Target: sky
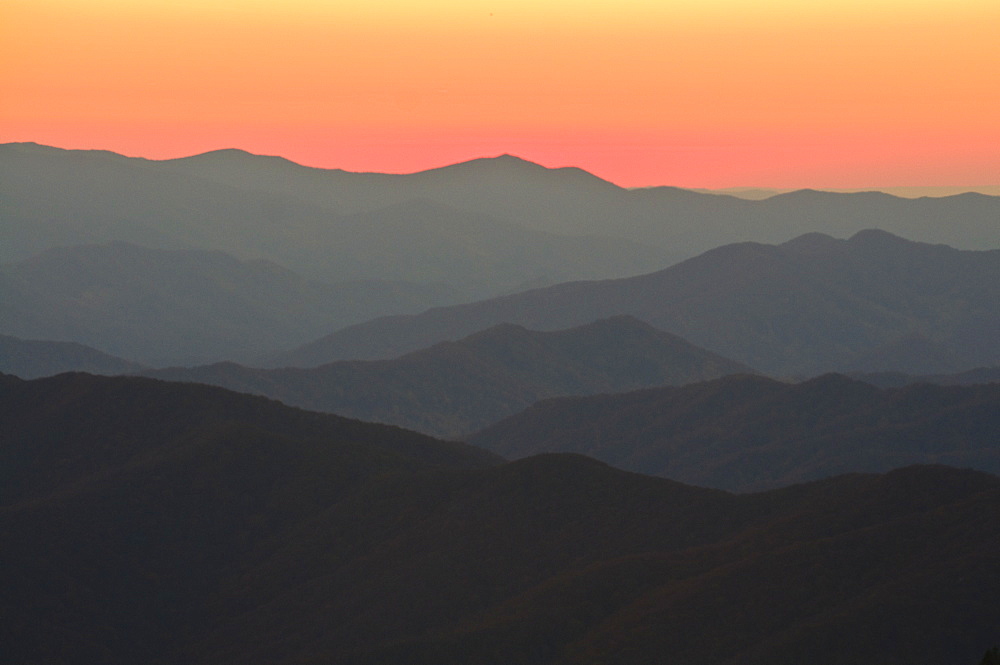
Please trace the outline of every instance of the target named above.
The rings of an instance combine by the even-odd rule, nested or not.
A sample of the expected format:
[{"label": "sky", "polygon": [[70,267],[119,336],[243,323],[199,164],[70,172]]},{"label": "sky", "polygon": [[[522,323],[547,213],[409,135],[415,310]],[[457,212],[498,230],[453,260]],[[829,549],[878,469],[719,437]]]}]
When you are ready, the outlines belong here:
[{"label": "sky", "polygon": [[29,141],[66,148],[103,149],[163,160],[227,147],[282,156],[307,165],[356,171],[411,172],[485,156],[512,154],[549,166],[577,166],[624,186],[827,188],[1000,185],[1000,1],[987,0],[369,0],[1,0],[0,5],[0,142]]}]

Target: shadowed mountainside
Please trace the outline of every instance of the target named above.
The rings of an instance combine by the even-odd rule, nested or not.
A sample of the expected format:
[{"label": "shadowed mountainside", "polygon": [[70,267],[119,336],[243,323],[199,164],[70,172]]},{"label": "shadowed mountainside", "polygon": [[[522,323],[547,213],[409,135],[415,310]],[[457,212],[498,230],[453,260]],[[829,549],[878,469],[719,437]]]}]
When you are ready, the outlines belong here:
[{"label": "shadowed mountainside", "polygon": [[38,340],[26,340],[0,334],[0,373],[10,374],[23,379],[30,379],[75,371],[104,375],[130,374],[143,370],[141,365],[99,351],[90,347],[71,342],[57,342]]},{"label": "shadowed mountainside", "polygon": [[852,378],[884,388],[899,387],[917,383],[930,383],[940,385],[969,385],[989,383],[1000,383],[1000,366],[982,367],[956,373],[947,374],[913,375],[895,372],[885,372],[871,373],[859,372],[849,374]]},{"label": "shadowed mountainside", "polygon": [[389,361],[340,361],[313,369],[252,369],[228,363],[192,368],[173,368],[146,372],[148,376],[177,381],[190,381],[218,385],[237,391],[265,395],[295,406],[401,426],[437,436],[456,437],[495,422],[547,397],[624,391],[644,387],[689,383],[752,370],[655,329],[631,317],[622,316],[564,331],[539,333],[506,323],[455,342],[446,342]]},{"label": "shadowed mountainside", "polygon": [[54,249],[19,263],[0,266],[0,316],[3,332],[16,337],[79,342],[118,356],[135,359],[149,365],[247,359],[282,348],[290,348],[341,325],[362,321],[387,312],[420,311],[430,305],[450,301],[443,290],[398,282],[379,281],[327,284],[307,280],[293,272],[266,261],[241,261],[223,253],[193,250],[155,250],[121,242]]},{"label": "shadowed mountainside", "polygon": [[310,413],[210,387],[74,374],[28,382],[0,376],[0,408],[10,436],[3,446],[0,522],[3,588],[0,636],[9,660],[63,665],[102,662],[236,665],[310,663],[518,663],[561,664],[657,662],[667,653],[678,663],[798,665],[803,662],[902,665],[973,662],[994,642],[1000,614],[1000,478],[942,467],[912,467],[880,476],[853,475],[756,495],[737,496],[619,471],[584,457],[552,454],[498,466],[487,454],[399,430]]},{"label": "shadowed mountainside", "polygon": [[471,436],[467,441],[513,459],[548,452],[583,453],[624,469],[732,491],[755,491],[854,471],[881,472],[911,464],[947,464],[1000,474],[1000,384],[948,387],[922,384],[896,389],[882,389],[839,375],[827,375],[798,384],[786,384],[763,377],[735,376],[688,386],[645,390],[624,394],[547,400]]},{"label": "shadowed mountainside", "polygon": [[626,279],[569,283],[475,303],[433,309],[418,315],[386,317],[343,329],[279,357],[274,363],[309,366],[341,359],[367,359],[391,357],[447,339],[457,339],[500,322],[509,322],[540,330],[566,328],[625,313],[707,349],[773,375],[813,375],[829,371],[905,371],[915,373],[950,372],[1000,363],[1000,309],[1000,250],[977,252],[912,242],[878,231],[865,231],[845,241],[811,233],[778,246],[747,243],[723,246],[659,272]]}]

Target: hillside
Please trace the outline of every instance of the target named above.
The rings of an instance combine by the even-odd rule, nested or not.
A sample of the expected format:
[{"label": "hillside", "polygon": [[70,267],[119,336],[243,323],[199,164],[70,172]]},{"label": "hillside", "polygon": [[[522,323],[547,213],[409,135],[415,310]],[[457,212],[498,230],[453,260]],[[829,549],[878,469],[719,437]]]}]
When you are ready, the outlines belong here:
[{"label": "hillside", "polygon": [[343,329],[282,356],[276,363],[298,364],[391,357],[444,340],[455,339],[504,321],[540,330],[563,329],[614,315],[628,314],[704,348],[772,375],[810,376],[829,371],[901,371],[913,373],[953,372],[1000,363],[1000,309],[1000,250],[975,252],[913,242],[878,231],[865,231],[843,241],[821,234],[809,234],[777,246],[748,243],[723,246],[658,272],[625,279],[568,283],[470,304],[432,309],[419,315],[386,317]]},{"label": "hillside", "polygon": [[987,383],[1000,383],[1000,366],[976,368],[962,372],[946,374],[912,375],[897,372],[857,373],[852,373],[851,377],[879,387],[898,387],[918,383],[930,383],[942,385],[971,385]]},{"label": "hillside", "polygon": [[828,375],[797,384],[787,384],[763,377],[737,376],[687,386],[646,390],[624,394],[547,400],[467,438],[470,442],[512,459],[547,452],[571,452],[589,455],[621,468],[698,485],[737,491],[754,491],[856,471],[881,472],[911,464],[944,464],[1000,473],[1000,384],[949,387],[923,384],[894,389],[882,389],[838,375]]},{"label": "hillside", "polygon": [[26,340],[10,336],[0,335],[0,373],[10,374],[23,379],[33,379],[68,372],[76,371],[102,375],[128,374],[137,372],[143,369],[141,365],[110,355],[80,344],[69,342],[55,342],[39,340]]},{"label": "hillside", "polygon": [[14,436],[4,442],[0,536],[3,553],[0,640],[10,661],[67,664],[106,662],[236,665],[310,663],[521,663],[562,664],[655,662],[668,652],[680,663],[799,665],[805,655],[824,665],[849,662],[900,665],[975,662],[994,641],[1000,617],[1000,478],[941,467],[912,467],[881,476],[853,475],[756,495],[737,496],[619,471],[579,456],[549,455],[501,465],[480,453],[398,430],[308,413],[215,388],[75,374],[28,382],[0,376],[4,422]]},{"label": "hillside", "polygon": [[513,414],[546,397],[624,391],[644,387],[683,384],[752,370],[657,330],[633,318],[622,316],[563,331],[540,333],[505,323],[456,342],[447,342],[388,361],[341,361],[310,369],[252,369],[228,363],[192,368],[175,368],[146,372],[148,376],[218,385],[237,391],[265,395],[295,406],[405,427],[436,436],[457,437]]},{"label": "hillside", "polygon": [[250,359],[302,343],[333,328],[392,312],[419,312],[428,306],[448,301],[444,290],[390,281],[355,282],[330,284],[307,280],[294,272],[268,262],[239,260],[222,252],[194,250],[155,250],[123,242],[52,249],[25,261],[0,266],[0,332],[16,337],[77,342],[150,365]]}]

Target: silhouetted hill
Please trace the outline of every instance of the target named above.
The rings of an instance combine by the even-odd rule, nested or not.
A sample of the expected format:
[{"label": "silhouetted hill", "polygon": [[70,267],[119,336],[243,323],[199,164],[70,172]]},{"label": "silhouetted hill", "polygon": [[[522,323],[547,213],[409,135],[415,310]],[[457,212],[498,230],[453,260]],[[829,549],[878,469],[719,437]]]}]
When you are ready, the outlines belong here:
[{"label": "silhouetted hill", "polygon": [[15,337],[0,335],[0,372],[17,376],[23,379],[31,379],[74,371],[103,375],[129,374],[137,372],[143,369],[141,365],[116,357],[77,343],[19,339]]},{"label": "silhouetted hill", "polygon": [[326,284],[307,280],[282,267],[263,261],[242,261],[221,252],[190,250],[156,250],[120,242],[53,249],[20,263],[0,266],[0,319],[2,332],[18,337],[78,342],[152,365],[230,359],[244,360],[300,344],[334,327],[368,319],[387,312],[418,311],[441,301],[437,290],[398,282],[381,281]]},{"label": "silhouetted hill", "polygon": [[993,641],[1000,616],[1000,478],[941,467],[913,467],[881,476],[853,475],[757,495],[737,496],[619,471],[580,456],[547,455],[498,466],[482,453],[399,430],[303,412],[217,388],[75,374],[27,382],[0,375],[5,432],[2,469],[0,639],[11,662],[208,664],[307,663],[658,663],[666,653],[688,663],[798,665],[804,661],[900,665],[974,662]]},{"label": "silhouetted hill", "polygon": [[467,438],[469,442],[513,459],[545,452],[573,452],[589,455],[618,467],[699,485],[738,491],[753,491],[850,472],[881,472],[907,465],[936,463],[1000,473],[1000,384],[947,387],[922,384],[899,389],[882,389],[838,375],[828,375],[797,384],[787,384],[763,377],[737,376],[688,386],[645,390],[624,394],[547,400]]},{"label": "silhouetted hill", "polygon": [[1000,251],[974,252],[912,242],[878,231],[865,231],[846,241],[811,233],[779,246],[744,243],[721,247],[659,272],[626,279],[569,283],[475,303],[434,309],[418,315],[387,317],[343,329],[280,358],[288,363],[391,357],[447,339],[455,339],[504,321],[540,330],[566,328],[609,316],[629,314],[710,350],[771,374],[810,375],[833,370],[947,372],[1000,363]]},{"label": "silhouetted hill", "polygon": [[340,361],[309,370],[295,369],[259,370],[226,363],[194,368],[171,368],[146,373],[159,378],[219,385],[237,391],[265,395],[295,406],[405,427],[437,436],[456,437],[495,422],[547,397],[623,391],[643,387],[682,384],[752,370],[655,329],[631,317],[617,317],[566,331],[539,333],[505,323],[456,342],[445,342],[389,361]]}]

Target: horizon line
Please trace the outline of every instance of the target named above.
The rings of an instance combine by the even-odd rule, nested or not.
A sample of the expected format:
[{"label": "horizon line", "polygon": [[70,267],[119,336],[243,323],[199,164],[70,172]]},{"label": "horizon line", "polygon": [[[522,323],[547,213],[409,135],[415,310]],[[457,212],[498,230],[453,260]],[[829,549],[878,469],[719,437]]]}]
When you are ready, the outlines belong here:
[{"label": "horizon line", "polygon": [[1000,184],[956,185],[941,184],[919,185],[871,185],[852,187],[812,185],[798,186],[785,186],[762,184],[750,184],[714,187],[661,184],[632,186],[622,185],[577,164],[548,165],[510,152],[503,152],[476,156],[414,170],[355,170],[334,166],[311,164],[278,154],[253,151],[238,147],[215,148],[178,156],[151,156],[121,152],[107,148],[70,148],[28,140],[1,142],[0,146],[31,146],[67,152],[108,153],[122,158],[156,162],[169,162],[195,158],[218,153],[241,153],[252,157],[266,159],[279,159],[301,168],[358,175],[408,176],[431,172],[481,161],[497,161],[505,158],[551,171],[576,170],[624,190],[633,191],[664,188],[677,189],[698,193],[727,195],[739,198],[763,199],[778,195],[811,190],[820,192],[847,193],[881,192],[902,198],[940,198],[970,193],[1000,197]]}]

